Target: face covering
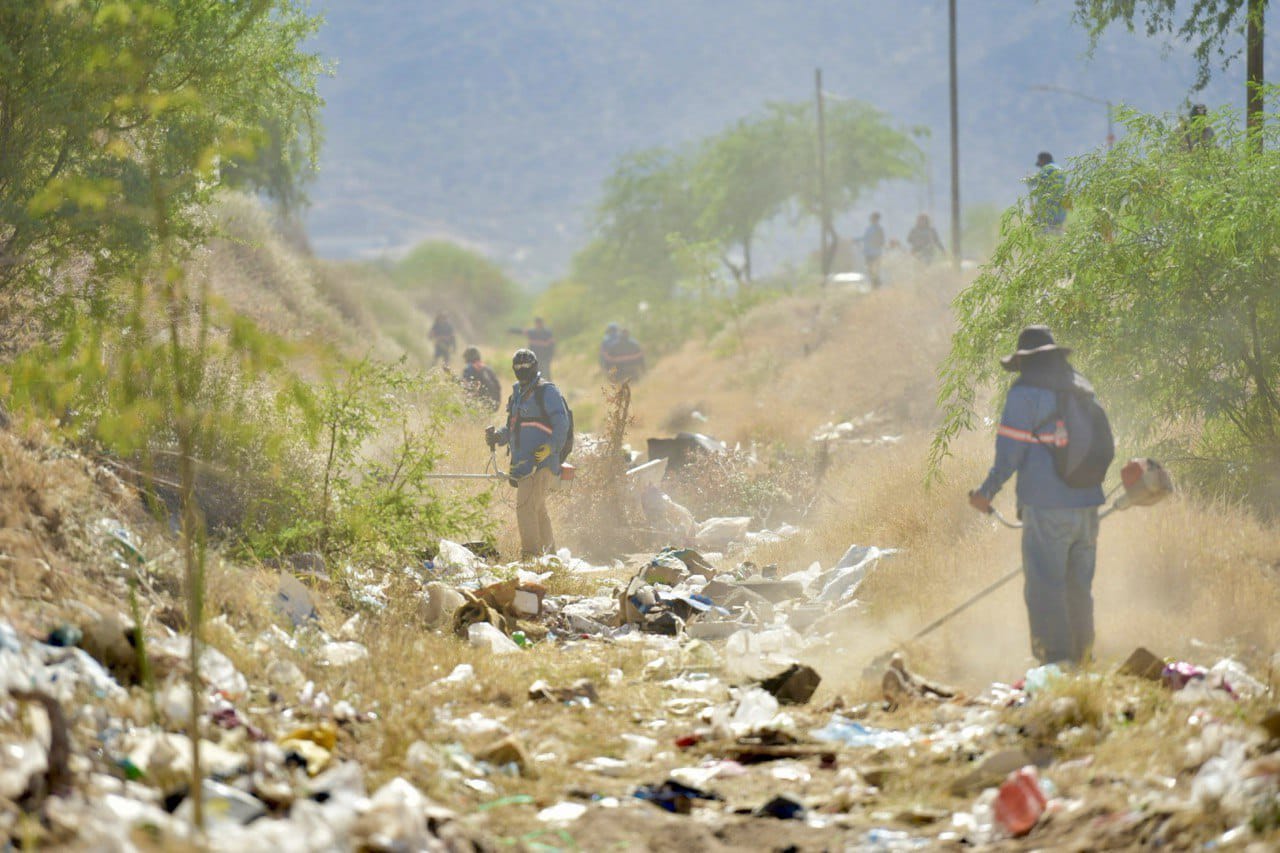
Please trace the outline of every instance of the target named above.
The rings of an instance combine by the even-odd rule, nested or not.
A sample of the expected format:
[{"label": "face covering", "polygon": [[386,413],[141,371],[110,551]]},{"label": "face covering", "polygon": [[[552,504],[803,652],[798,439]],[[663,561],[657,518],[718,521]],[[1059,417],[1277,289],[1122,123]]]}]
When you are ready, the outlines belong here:
[{"label": "face covering", "polygon": [[514,369],[515,376],[522,386],[527,386],[533,383],[536,379],[539,372],[536,365],[523,365]]}]

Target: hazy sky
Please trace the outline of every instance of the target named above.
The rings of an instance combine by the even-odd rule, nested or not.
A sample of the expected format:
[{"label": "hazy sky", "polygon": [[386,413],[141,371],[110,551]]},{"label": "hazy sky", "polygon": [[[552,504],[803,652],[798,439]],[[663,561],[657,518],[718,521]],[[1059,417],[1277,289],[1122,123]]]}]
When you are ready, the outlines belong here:
[{"label": "hazy sky", "polygon": [[[338,64],[335,78],[324,80],[326,139],[309,225],[317,251],[335,256],[392,251],[430,235],[446,234],[481,247],[521,278],[544,281],[562,271],[571,253],[586,241],[589,216],[602,180],[625,151],[698,139],[774,100],[812,99],[814,67],[823,67],[827,91],[870,101],[904,124],[930,127],[928,181],[880,193],[839,225],[846,234],[875,206],[884,210],[891,235],[905,231],[917,211],[931,211],[944,236],[948,228],[946,0],[899,0],[893,3],[838,0],[649,0],[639,3],[610,0],[382,0],[328,0],[318,48]],[[1038,150],[1049,149],[1062,161],[1105,141],[1106,108],[1079,98],[1032,88],[1049,84],[1153,111],[1181,109],[1195,74],[1189,51],[1116,30],[1105,37],[1093,60],[1086,59],[1087,35],[1071,22],[1071,0],[964,0],[960,5],[959,47],[963,201],[1007,205],[1018,196]],[[1242,64],[1236,63],[1196,99],[1243,106]]]}]

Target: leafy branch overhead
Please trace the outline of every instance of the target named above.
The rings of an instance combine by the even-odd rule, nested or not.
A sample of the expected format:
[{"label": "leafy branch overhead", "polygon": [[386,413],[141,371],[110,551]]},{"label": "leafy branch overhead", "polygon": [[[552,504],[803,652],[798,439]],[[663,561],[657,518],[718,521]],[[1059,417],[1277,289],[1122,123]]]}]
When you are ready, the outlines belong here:
[{"label": "leafy branch overhead", "polygon": [[[1120,22],[1133,32],[1135,19],[1142,18],[1149,36],[1164,35],[1193,44],[1198,67],[1195,90],[1203,89],[1210,79],[1215,57],[1224,69],[1243,52],[1245,56],[1245,85],[1246,123],[1252,132],[1263,124],[1265,76],[1264,71],[1265,16],[1268,0],[1196,0],[1189,8],[1175,0],[1076,0],[1076,20],[1089,30],[1092,45],[1096,46],[1103,31],[1111,24]],[[1237,37],[1241,37],[1231,49],[1228,44]]]},{"label": "leafy branch overhead", "polygon": [[1199,0],[1191,4],[1181,4],[1175,0],[1076,0],[1076,20],[1086,27],[1094,44],[1109,26],[1118,22],[1132,32],[1137,22],[1141,22],[1148,36],[1172,37],[1194,45],[1194,55],[1198,64],[1196,88],[1201,89],[1208,83],[1216,60],[1224,67],[1240,55],[1244,47],[1244,38],[1232,45],[1232,39],[1243,34],[1248,16],[1254,15],[1259,26],[1266,4],[1265,0]]},{"label": "leafy branch overhead", "polygon": [[1267,473],[1280,464],[1280,401],[1275,391],[1280,369],[1280,293],[1275,286],[1280,215],[1274,203],[1280,158],[1274,147],[1280,130],[1273,120],[1262,128],[1267,150],[1249,154],[1246,134],[1228,113],[1203,119],[1215,127],[1217,145],[1188,144],[1204,136],[1184,122],[1130,113],[1124,117],[1130,133],[1111,151],[1096,151],[1070,163],[1068,189],[1073,209],[1063,236],[1043,235],[1023,208],[1006,213],[1002,240],[984,271],[954,303],[961,323],[941,372],[944,421],[935,437],[932,458],[936,470],[957,434],[976,425],[981,388],[1001,375],[995,356],[1011,349],[1021,326],[1044,322],[1069,346],[1130,439],[1161,442],[1185,468],[1207,479]]}]

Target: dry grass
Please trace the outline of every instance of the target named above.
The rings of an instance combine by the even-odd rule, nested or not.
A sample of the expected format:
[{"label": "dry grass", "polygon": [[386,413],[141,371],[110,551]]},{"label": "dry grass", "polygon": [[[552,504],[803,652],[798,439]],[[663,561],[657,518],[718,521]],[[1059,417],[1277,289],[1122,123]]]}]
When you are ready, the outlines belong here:
[{"label": "dry grass", "polygon": [[269,216],[254,199],[230,193],[221,200],[217,219],[223,237],[213,242],[198,261],[215,294],[233,310],[253,319],[267,330],[302,345],[325,350],[333,348],[358,356],[366,354],[392,361],[405,355],[414,366],[429,366],[432,352],[426,335],[432,320],[388,278],[369,265],[328,263],[300,253],[274,230]]},{"label": "dry grass", "polygon": [[653,434],[681,407],[695,407],[709,419],[698,429],[733,443],[803,443],[822,422],[851,419],[872,411],[883,412],[898,425],[926,422],[931,417],[935,393],[934,366],[945,351],[950,332],[949,301],[959,282],[940,270],[920,283],[863,295],[837,291],[791,298],[755,309],[743,318],[744,343],[728,330],[707,345],[691,341],[681,352],[662,361],[636,388],[637,429]]}]

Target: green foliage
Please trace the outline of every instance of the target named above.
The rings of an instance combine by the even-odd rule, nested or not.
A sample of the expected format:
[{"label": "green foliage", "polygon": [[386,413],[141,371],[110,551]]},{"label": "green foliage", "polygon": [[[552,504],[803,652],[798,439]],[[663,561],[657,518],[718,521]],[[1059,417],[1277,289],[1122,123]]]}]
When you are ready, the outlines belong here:
[{"label": "green foliage", "polygon": [[1250,5],[1256,5],[1260,16],[1266,4],[1257,0],[1199,0],[1188,7],[1173,0],[1076,0],[1076,19],[1087,27],[1094,46],[1104,30],[1113,23],[1120,23],[1132,32],[1137,21],[1141,21],[1148,35],[1172,37],[1195,44],[1194,52],[1198,65],[1196,89],[1203,88],[1209,81],[1215,60],[1219,60],[1224,67],[1240,54],[1240,47],[1228,50],[1227,40],[1240,34],[1244,27]]},{"label": "green foliage", "polygon": [[74,260],[89,259],[95,279],[126,278],[162,240],[154,210],[157,198],[165,204],[165,223],[172,237],[187,240],[201,229],[200,209],[220,183],[219,163],[253,155],[272,127],[281,146],[291,146],[320,105],[314,84],[320,61],[299,48],[318,23],[291,0],[240,0],[212,3],[195,0],[119,0],[115,2],[38,2],[3,0],[0,4],[0,152],[0,292],[20,283],[47,287],[50,276]]},{"label": "green foliage", "polygon": [[[782,217],[801,218],[819,216],[816,124],[812,104],[771,104],[759,114],[741,120],[715,136],[679,150],[655,149],[626,156],[607,180],[595,223],[596,238],[575,257],[570,277],[550,287],[540,303],[544,311],[557,317],[558,332],[563,339],[586,331],[594,335],[608,321],[624,322],[646,345],[661,347],[681,341],[692,329],[707,328],[709,318],[721,323],[740,314],[757,284],[751,258],[761,229]],[[858,101],[838,101],[826,112],[829,202],[835,214],[849,209],[867,192],[884,181],[916,175],[922,158],[910,135],[892,127],[884,114]],[[720,264],[732,275],[732,282],[717,281]],[[646,313],[644,306],[665,308]]]},{"label": "green foliage", "polygon": [[490,524],[486,512],[492,494],[486,491],[473,498],[445,499],[436,493],[430,475],[441,456],[439,438],[445,427],[463,411],[458,388],[440,375],[422,376],[405,371],[403,364],[387,364],[366,358],[353,363],[320,387],[315,397],[315,429],[310,438],[319,445],[315,468],[287,483],[285,494],[272,506],[263,507],[256,526],[245,533],[248,550],[263,556],[314,550],[345,563],[379,567],[386,560],[409,559],[440,538],[488,534]]},{"label": "green foliage", "polygon": [[1011,350],[1021,327],[1046,322],[1064,344],[1077,348],[1073,358],[1090,377],[1122,430],[1133,441],[1152,442],[1204,482],[1219,482],[1238,494],[1267,479],[1280,465],[1280,403],[1276,390],[1280,367],[1280,292],[1274,284],[1280,269],[1280,213],[1275,204],[1280,158],[1274,147],[1280,129],[1273,121],[1262,130],[1269,150],[1252,153],[1229,113],[1212,117],[1219,145],[1187,149],[1179,121],[1130,113],[1124,117],[1130,133],[1112,152],[1099,151],[1072,162],[1067,174],[1073,212],[1061,237],[1041,233],[1022,207],[1011,209],[1004,222],[1003,238],[980,277],[955,300],[961,324],[941,371],[944,420],[934,440],[934,471],[955,435],[974,426],[979,387],[1002,373],[995,356]]},{"label": "green foliage", "polygon": [[505,314],[515,306],[519,296],[519,288],[497,265],[475,252],[453,243],[433,240],[418,245],[392,269],[392,278],[426,311],[433,315],[443,309],[452,312],[455,319],[466,316],[476,328],[489,331],[497,329]]},{"label": "green foliage", "polygon": [[[65,424],[110,449],[149,456],[163,449],[176,463],[175,499],[190,643],[191,731],[198,729],[207,529],[196,495],[198,467],[242,421],[233,388],[273,366],[274,347],[245,321],[221,314],[204,281],[191,281],[185,272],[191,251],[208,229],[206,212],[213,193],[222,185],[221,164],[253,156],[271,127],[286,148],[297,136],[297,121],[309,119],[320,101],[315,93],[316,58],[299,49],[317,23],[290,0],[116,0],[112,2],[42,2],[0,0],[0,272],[0,294],[49,307],[45,332],[56,342],[11,364],[5,381],[13,397],[40,410],[57,412]],[[192,738],[193,823],[203,827],[200,738]]]},{"label": "green foliage", "polygon": [[264,129],[264,141],[246,156],[237,157],[223,166],[222,175],[225,186],[237,188],[242,187],[261,192],[272,202],[275,211],[282,221],[293,222],[309,201],[304,187],[316,177],[312,154],[320,148],[321,129],[310,115],[305,114],[296,120],[297,130],[285,131],[276,120],[269,121]]},{"label": "green foliage", "polygon": [[[772,105],[764,116],[742,120],[726,131],[706,141],[692,167],[690,194],[700,207],[694,227],[668,233],[712,241],[720,247],[724,263],[741,285],[752,281],[752,248],[757,229],[783,212],[798,194],[802,181],[800,164],[812,157],[798,157],[795,142],[798,128],[790,109],[781,105]],[[726,250],[735,246],[741,260],[731,259]]]},{"label": "green foliage", "polygon": [[306,419],[306,386],[280,367],[290,348],[283,340],[260,331],[248,318],[233,316],[213,303],[190,308],[205,315],[207,324],[202,342],[196,324],[185,328],[202,347],[202,352],[185,351],[180,362],[185,373],[177,373],[167,337],[158,335],[150,318],[164,313],[145,288],[134,295],[142,301],[124,310],[103,307],[101,316],[83,315],[67,305],[54,342],[36,346],[5,365],[0,377],[0,390],[17,408],[50,417],[73,440],[120,457],[143,458],[175,444],[181,410],[167,407],[164,402],[180,392],[188,399],[185,407],[197,412],[204,436],[203,457],[218,460],[227,468],[243,470],[255,460],[276,457],[283,448],[283,431],[264,430],[264,412],[289,410],[292,417]]},{"label": "green foliage", "polygon": [[[760,114],[746,118],[696,146],[682,152],[652,151],[624,159],[607,183],[598,228],[602,242],[630,261],[638,248],[650,274],[655,261],[672,262],[667,242],[672,233],[691,241],[711,241],[719,246],[726,265],[740,284],[751,283],[751,247],[759,228],[789,210],[810,218],[821,215],[816,151],[818,146],[815,114],[811,104],[773,103]],[[862,195],[884,181],[915,176],[921,162],[919,150],[908,135],[888,125],[885,114],[857,100],[835,101],[826,112],[828,202],[835,214],[850,209]],[[735,248],[741,260],[731,260],[727,253]]]}]

